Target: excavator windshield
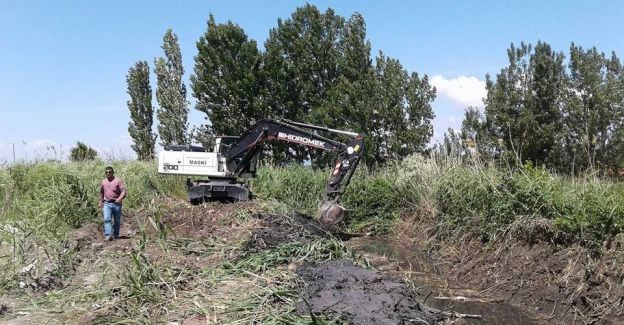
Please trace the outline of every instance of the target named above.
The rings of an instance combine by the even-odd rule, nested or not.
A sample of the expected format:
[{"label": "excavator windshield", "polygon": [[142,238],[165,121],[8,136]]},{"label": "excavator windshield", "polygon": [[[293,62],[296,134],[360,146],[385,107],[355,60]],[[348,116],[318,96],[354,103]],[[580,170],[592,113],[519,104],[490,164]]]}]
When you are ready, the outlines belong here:
[{"label": "excavator windshield", "polygon": [[239,138],[239,136],[222,136],[217,138],[217,148],[216,152],[217,152],[223,155],[227,154],[227,153],[232,146]]}]

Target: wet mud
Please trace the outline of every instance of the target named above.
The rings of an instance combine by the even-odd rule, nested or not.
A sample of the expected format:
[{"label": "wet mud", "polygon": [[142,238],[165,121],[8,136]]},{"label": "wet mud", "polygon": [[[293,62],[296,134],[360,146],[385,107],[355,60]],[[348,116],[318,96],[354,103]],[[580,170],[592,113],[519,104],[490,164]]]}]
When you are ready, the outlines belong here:
[{"label": "wet mud", "polygon": [[287,216],[274,214],[257,213],[253,216],[261,221],[258,228],[253,230],[249,239],[244,246],[244,250],[249,251],[271,249],[285,243],[296,242],[307,242],[315,238],[334,236],[321,223],[309,216],[297,212],[293,212]]},{"label": "wet mud", "polygon": [[351,261],[345,260],[329,261],[317,266],[309,266],[301,268],[298,273],[304,283],[301,291],[300,300],[297,305],[297,312],[303,315],[307,314],[324,313],[335,314],[352,324],[434,324],[443,320],[443,316],[424,306],[420,303],[414,291],[404,282],[379,272],[354,265]]}]

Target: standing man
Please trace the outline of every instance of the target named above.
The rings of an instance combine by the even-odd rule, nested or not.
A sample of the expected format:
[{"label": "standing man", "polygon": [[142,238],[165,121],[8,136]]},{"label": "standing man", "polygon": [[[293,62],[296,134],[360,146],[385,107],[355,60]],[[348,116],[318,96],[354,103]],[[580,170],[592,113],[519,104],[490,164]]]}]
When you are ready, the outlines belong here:
[{"label": "standing man", "polygon": [[[120,231],[121,219],[122,200],[126,197],[127,193],[123,180],[114,176],[114,171],[112,167],[109,166],[104,169],[106,177],[101,181],[99,207],[103,208],[104,218],[104,232],[105,240],[110,241],[113,237],[118,240]],[[114,225],[112,223],[114,218]]]}]

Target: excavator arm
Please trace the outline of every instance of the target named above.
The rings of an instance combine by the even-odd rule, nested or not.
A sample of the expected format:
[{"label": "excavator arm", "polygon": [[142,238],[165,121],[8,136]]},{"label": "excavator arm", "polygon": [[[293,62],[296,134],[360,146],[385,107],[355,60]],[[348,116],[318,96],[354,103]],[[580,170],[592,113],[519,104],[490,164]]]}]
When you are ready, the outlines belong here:
[{"label": "excavator arm", "polygon": [[[228,169],[236,176],[243,172],[260,149],[259,144],[268,141],[280,141],[300,144],[305,146],[335,152],[337,156],[333,169],[326,184],[324,196],[319,208],[321,221],[326,224],[335,224],[342,220],[345,209],[338,202],[345,190],[360,160],[364,154],[364,140],[361,134],[284,120],[261,120],[249,129],[231,146],[226,155],[226,162]],[[319,135],[309,130],[321,131],[349,136],[351,140],[345,144]]]}]

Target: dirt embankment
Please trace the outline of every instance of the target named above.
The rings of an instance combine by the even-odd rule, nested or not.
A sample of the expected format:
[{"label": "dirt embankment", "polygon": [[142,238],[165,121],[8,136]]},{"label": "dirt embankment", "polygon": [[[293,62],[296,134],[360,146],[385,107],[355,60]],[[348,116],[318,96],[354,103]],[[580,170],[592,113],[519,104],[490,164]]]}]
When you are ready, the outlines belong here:
[{"label": "dirt embankment", "polygon": [[401,241],[404,245],[409,241],[415,250],[427,250],[443,287],[463,299],[486,299],[490,301],[503,302],[518,306],[538,316],[544,324],[624,324],[624,262],[623,243],[618,241],[605,243],[602,256],[592,257],[588,249],[567,238],[565,242],[549,220],[534,220],[530,222],[515,224],[500,233],[495,241],[488,243],[467,236],[461,240],[437,238],[432,221],[421,222],[419,227],[411,227],[410,231],[404,232]]}]

